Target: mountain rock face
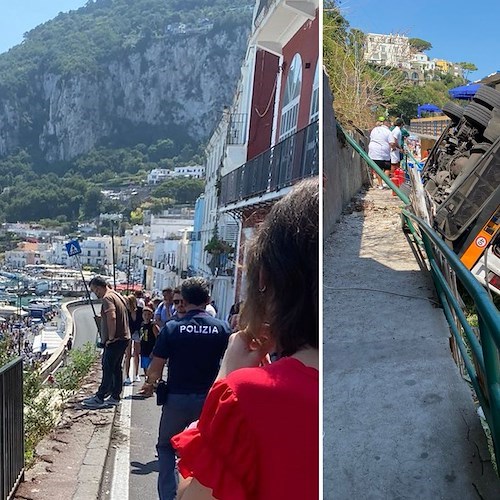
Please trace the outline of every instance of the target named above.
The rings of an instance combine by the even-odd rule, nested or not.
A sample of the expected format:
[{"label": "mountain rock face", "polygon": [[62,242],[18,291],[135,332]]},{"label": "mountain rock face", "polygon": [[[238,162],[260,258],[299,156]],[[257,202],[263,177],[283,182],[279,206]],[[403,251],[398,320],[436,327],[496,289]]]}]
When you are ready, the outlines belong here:
[{"label": "mountain rock face", "polygon": [[146,142],[149,134],[157,137],[174,137],[178,140],[193,140],[197,142],[206,140],[221,114],[224,106],[231,103],[240,72],[240,66],[245,52],[249,30],[237,27],[209,31],[205,33],[179,34],[153,41],[140,49],[134,49],[101,65],[96,73],[61,75],[41,70],[31,78],[28,92],[0,96],[0,156],[9,155],[16,147],[29,147],[40,152],[48,162],[65,161],[87,152],[95,146],[112,142],[125,144],[129,134],[141,135],[141,142]]}]

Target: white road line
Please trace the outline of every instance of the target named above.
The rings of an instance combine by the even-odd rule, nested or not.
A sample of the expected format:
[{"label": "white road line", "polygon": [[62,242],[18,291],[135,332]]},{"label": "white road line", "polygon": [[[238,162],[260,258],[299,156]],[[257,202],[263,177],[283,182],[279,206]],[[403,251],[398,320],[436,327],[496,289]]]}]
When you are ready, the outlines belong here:
[{"label": "white road line", "polygon": [[130,458],[130,437],[131,421],[132,403],[133,385],[124,386],[122,400],[118,409],[119,413],[115,423],[121,435],[116,445],[116,449],[111,483],[110,496],[110,500],[129,500],[129,494]]}]

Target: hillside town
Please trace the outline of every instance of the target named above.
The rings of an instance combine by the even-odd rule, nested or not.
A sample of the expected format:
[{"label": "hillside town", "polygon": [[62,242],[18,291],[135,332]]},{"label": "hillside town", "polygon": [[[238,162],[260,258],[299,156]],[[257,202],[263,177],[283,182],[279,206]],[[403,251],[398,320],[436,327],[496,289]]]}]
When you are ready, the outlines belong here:
[{"label": "hillside town", "polygon": [[[79,224],[77,234],[82,252],[78,259],[68,256],[64,245],[71,237],[33,224],[23,223],[4,223],[1,232],[16,235],[21,239],[16,248],[5,252],[3,264],[8,271],[22,271],[28,266],[60,266],[71,269],[82,267],[87,271],[108,276],[111,281],[118,270],[126,278],[117,284],[124,290],[144,289],[157,296],[164,287],[175,287],[188,276],[203,276],[210,281],[213,299],[218,307],[218,316],[226,319],[232,304],[242,299],[242,290],[245,244],[274,202],[283,197],[297,181],[318,174],[319,66],[317,41],[318,21],[309,5],[290,11],[279,2],[264,23],[261,19],[268,9],[260,7],[242,66],[240,78],[231,105],[226,107],[206,146],[205,164],[152,170],[147,175],[147,185],[154,186],[169,178],[205,178],[205,190],[193,206],[174,207],[155,213],[145,210],[140,223],[124,229],[121,214],[102,214],[95,220]],[[267,32],[281,14],[293,24],[284,32]],[[106,190],[102,194],[113,199],[124,197],[121,191]],[[75,284],[64,284],[66,288],[84,290],[77,276]],[[282,58],[289,62],[282,72],[276,72]],[[48,288],[56,292],[65,292],[53,281]],[[125,196],[140,196],[140,187]],[[51,281],[48,274],[43,280]],[[107,234],[101,235],[103,227]]]},{"label": "hillside town", "polygon": [[431,58],[423,52],[412,46],[410,38],[404,35],[398,34],[386,34],[366,33],[363,57],[368,63],[393,68],[397,68],[403,71],[406,80],[416,85],[423,85],[426,81],[431,81],[439,74],[450,74],[456,77],[465,77],[465,70],[463,65],[438,58]]}]

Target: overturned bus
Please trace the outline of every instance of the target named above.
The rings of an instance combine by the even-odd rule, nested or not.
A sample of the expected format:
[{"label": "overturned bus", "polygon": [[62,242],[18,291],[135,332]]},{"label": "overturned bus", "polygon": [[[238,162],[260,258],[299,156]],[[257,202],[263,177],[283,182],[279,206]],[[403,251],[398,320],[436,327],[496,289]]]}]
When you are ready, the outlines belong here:
[{"label": "overturned bus", "polygon": [[482,85],[468,105],[463,107],[451,102],[443,107],[443,112],[452,120],[435,144],[429,155],[422,171],[422,180],[426,195],[430,218],[434,227],[459,257],[464,265],[485,285],[500,295],[500,92],[490,87]]}]

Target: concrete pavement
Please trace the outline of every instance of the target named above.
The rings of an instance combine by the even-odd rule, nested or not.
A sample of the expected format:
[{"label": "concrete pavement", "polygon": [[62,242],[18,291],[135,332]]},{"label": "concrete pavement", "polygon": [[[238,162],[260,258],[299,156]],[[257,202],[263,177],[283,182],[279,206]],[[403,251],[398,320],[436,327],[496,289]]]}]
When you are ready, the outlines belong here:
[{"label": "concrete pavement", "polygon": [[500,498],[500,483],[492,468],[483,431],[467,383],[462,379],[450,353],[448,341],[450,333],[441,309],[437,308],[430,277],[419,269],[401,230],[398,199],[390,195],[390,191],[372,189],[352,205],[325,243],[324,268],[324,498],[335,500],[458,499],[463,500],[476,499],[491,500]]}]

